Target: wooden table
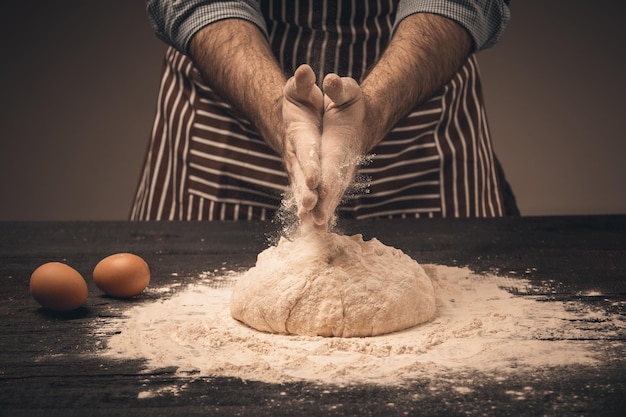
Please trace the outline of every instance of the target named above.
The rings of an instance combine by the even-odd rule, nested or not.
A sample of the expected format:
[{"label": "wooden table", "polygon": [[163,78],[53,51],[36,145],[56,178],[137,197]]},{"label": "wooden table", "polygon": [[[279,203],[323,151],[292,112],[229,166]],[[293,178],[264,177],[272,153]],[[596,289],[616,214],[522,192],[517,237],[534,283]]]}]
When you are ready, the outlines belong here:
[{"label": "wooden table", "polygon": [[[50,416],[121,415],[144,416],[268,415],[492,415],[609,416],[626,415],[626,329],[621,328],[612,346],[622,355],[594,367],[576,366],[536,373],[510,375],[499,379],[475,377],[470,396],[450,390],[430,390],[428,380],[397,387],[362,386],[332,389],[305,382],[277,385],[227,378],[184,379],[176,377],[171,368],[145,374],[141,361],[113,361],[96,357],[94,340],[104,335],[94,334],[92,322],[118,316],[128,307],[147,300],[124,301],[97,295],[89,273],[100,259],[112,253],[127,251],[142,255],[152,268],[151,288],[178,280],[189,283],[202,272],[228,264],[230,268],[249,268],[278,230],[273,223],[101,222],[0,222],[0,416]],[[389,245],[398,247],[420,262],[469,267],[473,270],[520,274],[533,281],[553,280],[554,285],[545,296],[553,301],[575,299],[609,309],[626,320],[626,215],[487,219],[425,219],[342,222],[343,233],[363,233],[365,238],[375,237]],[[84,308],[67,314],[52,313],[40,308],[28,293],[29,274],[40,264],[53,260],[66,262],[83,273],[90,287],[90,297]],[[177,395],[137,398],[147,385],[153,388],[187,383],[187,387]],[[536,388],[523,401],[515,400],[505,391],[530,387]],[[583,296],[590,291],[603,294],[599,297]]]}]

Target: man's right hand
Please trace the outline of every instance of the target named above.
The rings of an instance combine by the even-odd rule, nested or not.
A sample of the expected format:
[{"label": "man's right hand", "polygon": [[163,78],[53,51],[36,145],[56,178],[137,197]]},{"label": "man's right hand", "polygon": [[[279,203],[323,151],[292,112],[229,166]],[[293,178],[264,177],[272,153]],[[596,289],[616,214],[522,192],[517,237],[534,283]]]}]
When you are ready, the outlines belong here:
[{"label": "man's right hand", "polygon": [[321,168],[321,179],[318,189],[319,199],[311,214],[317,228],[326,228],[345,193],[354,180],[358,163],[363,154],[368,151],[367,144],[368,140],[365,105],[361,89],[356,80],[349,77],[340,77],[335,74],[328,74],[324,79],[323,85],[324,99],[324,112],[322,121]]}]

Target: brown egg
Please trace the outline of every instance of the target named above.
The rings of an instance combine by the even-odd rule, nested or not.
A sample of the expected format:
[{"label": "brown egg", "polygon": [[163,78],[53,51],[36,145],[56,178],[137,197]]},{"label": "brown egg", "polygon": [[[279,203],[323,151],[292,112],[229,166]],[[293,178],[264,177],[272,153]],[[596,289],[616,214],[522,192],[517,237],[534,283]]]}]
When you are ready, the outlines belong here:
[{"label": "brown egg", "polygon": [[100,290],[109,295],[119,297],[131,297],[139,294],[148,286],[150,279],[150,271],[146,262],[139,256],[129,253],[117,253],[109,256],[101,260],[94,269],[93,274],[93,281]]},{"label": "brown egg", "polygon": [[29,284],[31,294],[36,301],[42,306],[51,310],[66,311],[73,310],[84,304],[88,296],[88,290],[86,282],[80,273],[68,265],[58,262],[50,262],[40,266],[32,273]]}]

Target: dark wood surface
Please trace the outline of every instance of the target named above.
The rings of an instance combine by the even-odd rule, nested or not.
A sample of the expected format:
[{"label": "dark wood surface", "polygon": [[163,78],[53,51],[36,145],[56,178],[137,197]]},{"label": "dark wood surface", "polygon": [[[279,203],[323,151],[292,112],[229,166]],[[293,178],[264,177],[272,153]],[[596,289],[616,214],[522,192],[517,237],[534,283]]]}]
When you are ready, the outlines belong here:
[{"label": "dark wood surface", "polygon": [[[253,265],[257,255],[276,238],[278,227],[271,223],[89,222],[65,223],[0,223],[0,416],[54,416],[117,415],[152,416],[265,415],[402,415],[623,416],[626,409],[626,329],[619,329],[611,347],[622,354],[595,366],[571,366],[503,376],[471,375],[472,396],[456,392],[440,380],[436,391],[427,379],[396,387],[362,386],[326,387],[304,382],[277,385],[227,378],[178,379],[171,368],[146,373],[141,361],[115,361],[98,358],[96,340],[108,336],[94,331],[93,321],[119,316],[130,306],[151,301],[149,296],[123,301],[99,295],[89,275],[95,264],[110,253],[129,251],[142,256],[152,268],[151,288],[177,281],[192,282],[201,272],[227,265],[231,269],[247,269]],[[489,219],[440,219],[345,222],[339,226],[344,233],[363,233],[365,238],[376,237],[384,243],[401,249],[420,262],[469,267],[473,270],[519,274],[538,282],[549,280],[553,284],[544,295],[549,300],[576,299],[602,307],[626,319],[626,215]],[[47,261],[64,261],[82,272],[91,290],[85,307],[70,313],[52,313],[39,307],[29,294],[28,281],[33,269]],[[179,394],[137,398],[141,390],[188,384]],[[534,388],[523,401],[515,400],[506,392],[530,386]],[[586,291],[599,291],[603,297],[584,297]]]}]

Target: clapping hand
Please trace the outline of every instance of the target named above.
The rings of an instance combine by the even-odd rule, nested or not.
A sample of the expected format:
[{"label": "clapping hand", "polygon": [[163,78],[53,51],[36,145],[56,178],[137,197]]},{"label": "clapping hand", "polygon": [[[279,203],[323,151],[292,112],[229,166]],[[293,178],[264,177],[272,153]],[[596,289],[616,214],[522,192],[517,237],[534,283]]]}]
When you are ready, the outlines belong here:
[{"label": "clapping hand", "polygon": [[309,65],[301,65],[287,82],[284,89],[283,117],[286,128],[286,137],[284,151],[284,158],[298,210],[298,216],[303,226],[326,230],[334,212],[345,192],[354,179],[359,158],[365,151],[365,106],[360,87],[354,79],[346,77],[342,78],[334,74],[327,75],[323,82],[323,93],[315,84],[315,76]]}]

